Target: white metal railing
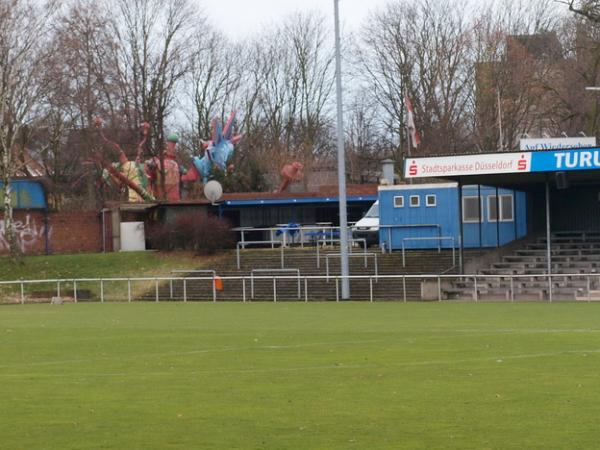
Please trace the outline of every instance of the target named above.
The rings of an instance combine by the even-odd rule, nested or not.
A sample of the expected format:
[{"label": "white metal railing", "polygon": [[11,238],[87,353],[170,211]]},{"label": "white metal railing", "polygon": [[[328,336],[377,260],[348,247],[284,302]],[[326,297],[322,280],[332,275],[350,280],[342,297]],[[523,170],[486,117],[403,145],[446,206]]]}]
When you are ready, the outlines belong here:
[{"label": "white metal railing", "polygon": [[[301,287],[300,270],[296,268],[284,268],[280,269],[252,269],[251,274],[251,299],[255,298],[254,292],[255,293],[254,287],[255,273],[262,273],[285,272],[292,272],[296,273],[297,279],[297,298],[300,299],[301,297]],[[274,301],[277,302],[277,278],[273,276],[273,289]]]},{"label": "white metal railing", "polygon": [[[240,241],[236,243],[236,266],[239,271],[241,268],[241,250],[245,249],[247,245],[271,245],[272,249],[275,245],[279,245],[280,251],[280,268],[285,268],[285,256],[284,252],[286,247],[282,241]],[[362,238],[353,238],[350,236],[348,240],[348,244],[349,252],[352,253],[354,244],[358,243],[362,243],[363,250],[366,251],[366,239]],[[317,268],[320,268],[320,245],[316,245],[316,260]],[[326,243],[333,245],[342,241],[339,239],[328,239]]]},{"label": "white metal railing", "polygon": [[406,237],[402,238],[401,244],[402,258],[402,263],[403,267],[406,267],[405,252],[405,241],[428,241],[434,240],[438,241],[438,253],[441,252],[441,242],[447,240],[452,242],[451,248],[452,252],[453,267],[457,266],[456,265],[456,251],[455,238],[451,236],[435,236],[433,237]]},{"label": "white metal railing", "polygon": [[[408,291],[407,283],[421,283],[421,289],[424,283],[434,283],[437,293],[425,299],[442,301],[451,294],[459,294],[459,299],[464,300],[480,301],[483,295],[491,296],[495,299],[514,301],[517,294],[534,295],[540,300],[552,301],[562,299],[600,301],[600,273],[590,273],[582,274],[564,273],[560,274],[481,275],[477,274],[461,275],[446,274],[442,275],[378,275],[379,284],[377,288],[389,298],[389,292],[396,292],[399,300],[421,300]],[[0,302],[5,302],[7,296],[16,296],[18,303],[28,303],[28,291],[36,286],[53,285],[57,298],[71,291],[73,301],[78,302],[78,288],[82,286],[92,287],[95,293],[94,299],[101,301],[123,301],[132,302],[135,298],[132,287],[134,283],[144,283],[144,296],[136,298],[159,302],[161,298],[160,284],[174,282],[182,282],[183,288],[181,300],[188,301],[190,297],[186,287],[196,281],[210,281],[214,283],[214,277],[148,277],[59,279],[0,281]],[[317,282],[327,282],[327,277],[322,275],[314,276],[297,274],[293,276],[261,276],[254,275],[221,277],[228,290],[222,294],[223,299],[231,300],[235,297],[247,301],[246,280],[271,280],[274,287],[271,297],[273,301],[285,298],[277,292],[277,284],[287,280],[303,284],[304,301],[308,301],[310,294],[310,283],[318,283],[313,288],[316,297],[323,299],[331,299],[333,295],[324,289],[326,285]],[[369,284],[368,301],[375,301],[374,281],[378,281],[374,275],[354,275],[347,277],[352,283],[362,281]],[[344,277],[330,274],[329,278],[335,280],[335,300],[340,301],[339,282]],[[111,296],[107,294],[106,288],[115,284],[120,288],[119,293]],[[559,292],[567,290],[569,295]],[[213,301],[217,300],[213,293]],[[163,300],[168,297],[165,293]]]},{"label": "white metal railing", "polygon": [[[216,288],[215,277],[216,279],[216,271],[212,269],[194,269],[190,270],[184,269],[175,269],[170,271],[173,273],[210,273],[212,276],[212,285],[213,301],[216,302],[217,295]],[[170,280],[169,285],[170,295],[170,299],[173,299],[173,280]]]},{"label": "white metal railing", "polygon": [[[387,240],[380,243],[382,249],[386,249],[390,252],[394,251],[393,250],[392,239],[392,229],[412,229],[429,228],[433,228],[437,230],[438,237],[442,237],[442,228],[440,224],[380,224],[378,228],[387,230]],[[438,250],[442,249],[438,245]]]},{"label": "white metal railing", "polygon": [[[368,252],[364,252],[362,253],[352,253],[347,256],[350,257],[359,257],[364,258],[364,269],[368,268],[368,257],[372,257],[374,260],[374,270],[375,280],[378,281],[378,256],[376,253]],[[329,283],[329,276],[330,270],[329,257],[332,256],[336,257],[340,257],[342,255],[339,253],[328,253],[325,255],[326,263],[326,278]]]},{"label": "white metal railing", "polygon": [[[339,241],[340,226],[332,226],[330,222],[322,224],[316,224],[291,226],[287,224],[283,224],[271,227],[234,227],[231,231],[240,232],[240,241],[242,248],[245,248],[243,244],[252,242],[256,243],[258,241],[246,241],[246,233],[268,232],[270,238],[262,241],[264,244],[268,244],[273,248],[277,245],[287,246],[289,237],[295,243],[295,235],[298,235],[298,243],[303,248],[305,244],[321,243],[322,244],[333,243],[335,239]],[[281,240],[276,239],[278,233],[281,236]],[[349,228],[353,223],[348,224]],[[348,233],[351,234],[350,228]]]}]

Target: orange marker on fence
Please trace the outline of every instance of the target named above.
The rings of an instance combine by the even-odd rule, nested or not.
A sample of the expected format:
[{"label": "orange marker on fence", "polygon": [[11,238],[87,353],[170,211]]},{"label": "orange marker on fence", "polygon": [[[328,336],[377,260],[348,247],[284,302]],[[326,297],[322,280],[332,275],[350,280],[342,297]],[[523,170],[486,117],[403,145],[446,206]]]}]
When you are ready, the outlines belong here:
[{"label": "orange marker on fence", "polygon": [[216,290],[221,291],[223,290],[223,281],[220,276],[215,276],[214,279],[214,286]]}]

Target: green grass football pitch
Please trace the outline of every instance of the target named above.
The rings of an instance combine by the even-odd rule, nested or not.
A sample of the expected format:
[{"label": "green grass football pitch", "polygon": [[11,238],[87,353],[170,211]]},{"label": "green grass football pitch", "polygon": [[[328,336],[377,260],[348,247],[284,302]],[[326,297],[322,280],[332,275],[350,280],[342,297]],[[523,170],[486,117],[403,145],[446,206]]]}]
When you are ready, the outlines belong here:
[{"label": "green grass football pitch", "polygon": [[330,303],[172,304],[108,304],[22,305],[0,307],[0,445],[1,449],[430,449],[446,448],[535,449],[597,448],[600,437],[600,304]]}]

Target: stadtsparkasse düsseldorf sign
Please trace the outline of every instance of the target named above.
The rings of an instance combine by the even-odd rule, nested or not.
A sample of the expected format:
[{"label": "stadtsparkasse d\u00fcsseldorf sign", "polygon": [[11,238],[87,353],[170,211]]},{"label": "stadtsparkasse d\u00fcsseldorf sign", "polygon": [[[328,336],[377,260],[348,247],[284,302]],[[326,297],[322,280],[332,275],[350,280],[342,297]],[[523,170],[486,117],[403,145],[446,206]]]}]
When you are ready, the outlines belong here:
[{"label": "stadtsparkasse d\u00fcsseldorf sign", "polygon": [[405,162],[405,178],[411,178],[493,174],[547,172],[558,171],[591,170],[600,170],[600,147],[588,148],[566,149],[544,151],[462,155],[441,157],[407,158]]}]

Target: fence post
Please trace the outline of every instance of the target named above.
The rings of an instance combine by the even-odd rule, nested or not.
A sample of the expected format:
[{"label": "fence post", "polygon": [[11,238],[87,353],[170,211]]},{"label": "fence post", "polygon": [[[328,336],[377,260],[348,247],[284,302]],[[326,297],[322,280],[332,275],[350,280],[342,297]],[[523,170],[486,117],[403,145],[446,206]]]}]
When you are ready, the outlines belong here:
[{"label": "fence post", "polygon": [[73,280],[74,299],[75,304],[76,303],[78,302],[77,289],[77,281],[75,280]]},{"label": "fence post", "polygon": [[590,291],[591,289],[590,277],[588,273],[586,276],[587,298],[589,303],[591,299]]},{"label": "fence post", "polygon": [[510,280],[510,294],[511,302],[514,302],[514,279],[511,275]]},{"label": "fence post", "polygon": [[375,275],[375,279],[377,283],[378,281],[378,257],[377,253],[374,253],[374,259]]},{"label": "fence post", "polygon": [[100,295],[101,303],[104,303],[104,284],[102,279],[100,279]]},{"label": "fence post", "polygon": [[216,302],[216,297],[217,293],[216,292],[215,279],[215,275],[213,272],[212,282],[212,286],[213,302]]},{"label": "fence post", "polygon": [[170,299],[173,299],[173,279],[170,279],[169,281],[170,295]]},{"label": "fence post", "polygon": [[24,284],[22,280],[20,284],[21,298],[21,304],[23,304],[25,303],[24,290]]},{"label": "fence post", "polygon": [[240,249],[239,242],[236,246],[236,255],[237,269],[240,270]]},{"label": "fence post", "polygon": [[242,296],[243,302],[246,302],[246,281],[245,277],[242,277]]},{"label": "fence post", "polygon": [[335,278],[336,284],[336,302],[339,302],[339,277],[337,277]]},{"label": "fence post", "polygon": [[299,301],[301,298],[301,283],[300,276],[300,272],[298,269],[297,274],[297,297]]},{"label": "fence post", "polygon": [[274,302],[277,302],[277,295],[276,282],[276,278],[277,277],[273,276],[273,290]]},{"label": "fence post", "polygon": [[325,256],[326,262],[326,281],[329,282],[329,262],[328,255]]},{"label": "fence post", "polygon": [[404,241],[403,239],[401,244],[402,254],[402,263],[403,267],[406,267],[405,256],[405,252]]},{"label": "fence post", "polygon": [[317,264],[317,268],[320,268],[320,249],[319,251],[320,246],[318,240],[316,242],[316,246]]},{"label": "fence post", "polygon": [[187,280],[185,277],[183,280],[183,296],[184,302],[187,302]]},{"label": "fence post", "polygon": [[371,277],[369,277],[370,296],[370,301],[372,304],[373,300],[373,278]]},{"label": "fence post", "polygon": [[441,286],[441,278],[438,274],[437,280],[438,292],[438,301],[440,302],[442,301]]},{"label": "fence post", "polygon": [[406,304],[407,301],[406,282],[406,276],[404,275],[402,276],[403,290],[403,299]]},{"label": "fence post", "polygon": [[61,284],[60,280],[58,281],[57,282],[57,297],[60,298],[61,296]]},{"label": "fence post", "polygon": [[307,278],[305,275],[304,280],[304,288],[305,298],[305,302],[308,302],[308,287]]},{"label": "fence post", "polygon": [[548,292],[549,302],[551,302],[553,301],[552,288],[552,277],[549,273],[548,278]]},{"label": "fence post", "polygon": [[477,275],[474,275],[474,298],[475,302],[478,302],[478,292],[477,279]]},{"label": "fence post", "polygon": [[128,302],[131,302],[131,281],[132,280],[128,279]]},{"label": "fence post", "polygon": [[251,272],[251,300],[254,300],[255,296],[254,295],[254,272]]},{"label": "fence post", "polygon": [[[285,246],[281,245],[281,263],[281,268],[283,269],[285,267],[284,260],[284,247]],[[285,232],[284,235],[285,237]]]}]

